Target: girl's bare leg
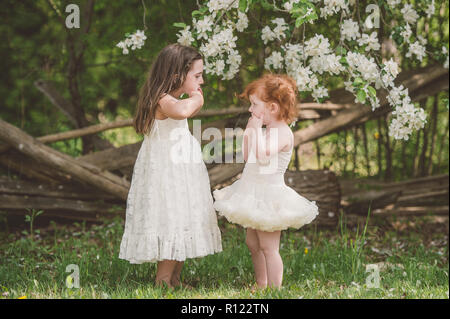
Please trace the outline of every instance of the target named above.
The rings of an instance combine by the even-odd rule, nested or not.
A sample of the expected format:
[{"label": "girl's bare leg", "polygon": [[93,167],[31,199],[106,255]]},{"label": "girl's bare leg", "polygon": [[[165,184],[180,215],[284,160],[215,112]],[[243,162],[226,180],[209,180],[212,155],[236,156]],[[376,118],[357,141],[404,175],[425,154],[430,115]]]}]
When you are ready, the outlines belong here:
[{"label": "girl's bare leg", "polygon": [[267,280],[266,261],[263,253],[260,247],[258,237],[255,229],[247,228],[246,239],[246,243],[250,251],[255,272],[256,281],[258,288],[265,288],[267,285]]},{"label": "girl's bare leg", "polygon": [[173,288],[171,281],[172,275],[174,271],[177,262],[174,260],[162,260],[164,261],[159,261],[157,265],[156,281],[156,285],[159,286],[163,286],[163,283],[167,284],[168,288]]},{"label": "girl's bare leg", "polygon": [[279,253],[279,248],[281,231],[269,232],[261,231],[257,230],[257,235],[259,242],[260,247],[264,255],[266,263],[267,275],[267,283],[269,287],[275,287],[280,288],[282,284],[283,272],[283,263],[281,257]]},{"label": "girl's bare leg", "polygon": [[180,279],[181,274],[183,266],[184,266],[184,261],[180,262],[181,261],[177,261],[172,274],[171,278],[171,282],[172,286],[176,287],[180,285],[181,284]]}]

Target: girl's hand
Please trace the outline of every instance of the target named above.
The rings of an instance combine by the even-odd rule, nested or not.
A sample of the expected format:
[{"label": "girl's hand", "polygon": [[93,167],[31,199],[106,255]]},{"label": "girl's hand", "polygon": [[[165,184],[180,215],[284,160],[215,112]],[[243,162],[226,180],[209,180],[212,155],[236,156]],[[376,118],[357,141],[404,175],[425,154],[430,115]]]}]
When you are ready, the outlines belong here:
[{"label": "girl's hand", "polygon": [[257,115],[253,113],[251,117],[249,118],[247,126],[248,127],[255,128],[253,129],[261,128],[263,124],[263,120],[262,117],[258,117]]},{"label": "girl's hand", "polygon": [[200,105],[203,105],[204,101],[202,89],[201,90],[200,86],[198,90],[189,92],[189,96],[190,98],[194,98],[199,101]]}]

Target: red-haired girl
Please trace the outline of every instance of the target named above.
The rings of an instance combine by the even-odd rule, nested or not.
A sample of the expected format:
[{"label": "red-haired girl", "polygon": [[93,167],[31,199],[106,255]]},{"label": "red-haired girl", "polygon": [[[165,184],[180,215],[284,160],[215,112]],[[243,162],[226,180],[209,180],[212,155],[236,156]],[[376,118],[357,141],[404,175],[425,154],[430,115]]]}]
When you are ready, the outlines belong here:
[{"label": "red-haired girl", "polygon": [[[215,200],[214,208],[230,222],[239,224],[247,229],[246,244],[250,250],[255,272],[257,288],[274,287],[281,287],[283,274],[283,264],[279,252],[279,247],[281,230],[285,230],[289,227],[299,228],[315,219],[318,214],[318,208],[314,201],[310,201],[297,193],[284,183],[284,175],[291,158],[294,140],[292,132],[288,124],[295,120],[297,113],[296,104],[297,88],[294,80],[284,75],[268,74],[249,84],[240,97],[249,100],[251,104],[249,109],[251,116],[244,132],[243,147],[243,153],[246,164],[241,178],[231,185],[213,192]],[[262,125],[267,126],[263,133]]]}]

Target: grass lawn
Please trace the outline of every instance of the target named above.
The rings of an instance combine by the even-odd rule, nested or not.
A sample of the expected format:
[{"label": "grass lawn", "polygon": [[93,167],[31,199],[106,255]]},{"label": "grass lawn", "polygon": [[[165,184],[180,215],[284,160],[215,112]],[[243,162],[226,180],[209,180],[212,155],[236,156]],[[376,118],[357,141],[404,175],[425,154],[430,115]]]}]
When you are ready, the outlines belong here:
[{"label": "grass lawn", "polygon": [[[279,290],[268,289],[252,293],[250,287],[254,283],[251,259],[245,243],[245,230],[221,219],[219,223],[222,230],[223,252],[202,258],[187,260],[182,275],[182,281],[194,286],[193,290],[180,289],[168,290],[154,287],[156,264],[152,263],[133,265],[117,258],[125,221],[120,218],[106,220],[101,224],[74,223],[63,225],[53,223],[45,229],[0,233],[0,298],[260,298],[449,298],[448,229],[448,217],[437,221],[433,216],[379,219],[370,217],[367,229],[364,224],[356,226],[343,219],[335,229],[322,229],[312,224],[298,231],[283,231],[280,251],[284,264],[283,288]],[[69,275],[74,272],[69,265],[76,265],[79,270],[79,288],[67,288],[76,282]]]}]

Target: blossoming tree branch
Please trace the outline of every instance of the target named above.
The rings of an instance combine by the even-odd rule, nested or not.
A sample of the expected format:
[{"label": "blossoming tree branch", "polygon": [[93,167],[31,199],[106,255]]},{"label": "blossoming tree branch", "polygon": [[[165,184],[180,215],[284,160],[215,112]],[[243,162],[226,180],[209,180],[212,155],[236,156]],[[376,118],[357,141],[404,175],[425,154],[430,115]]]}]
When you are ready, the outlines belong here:
[{"label": "blossoming tree branch", "polygon": [[[448,7],[448,2],[437,3],[433,1],[417,1],[413,4],[398,0],[379,1],[374,4],[367,3],[363,4],[356,0],[210,0],[198,2],[198,9],[192,12],[192,21],[190,25],[178,22],[173,25],[181,28],[177,35],[178,43],[197,47],[205,58],[205,72],[212,76],[216,76],[224,80],[233,80],[242,67],[242,51],[248,49],[237,46],[238,37],[245,33],[249,26],[249,16],[259,25],[259,30],[253,33],[257,41],[264,43],[265,59],[264,68],[273,72],[286,73],[296,81],[299,91],[310,96],[322,104],[329,96],[329,87],[332,79],[341,81],[347,90],[355,96],[355,102],[369,105],[374,110],[381,106],[377,95],[378,91],[384,89],[393,114],[388,133],[396,139],[408,139],[413,131],[423,128],[427,120],[423,109],[411,101],[407,88],[395,84],[395,80],[400,71],[399,65],[406,59],[419,63],[433,61],[441,64],[447,69],[449,64],[448,43],[431,43],[417,31],[419,21],[427,23],[441,10],[440,5]],[[255,17],[254,12],[256,8],[262,8],[270,13],[272,17],[267,25],[262,25]],[[382,46],[387,40],[394,49],[383,53]],[[129,45],[137,44],[144,34],[139,34],[138,40],[128,40]],[[329,28],[332,19],[339,21],[336,28]],[[125,44],[119,45],[127,54]],[[306,30],[313,35],[306,37]]]}]

